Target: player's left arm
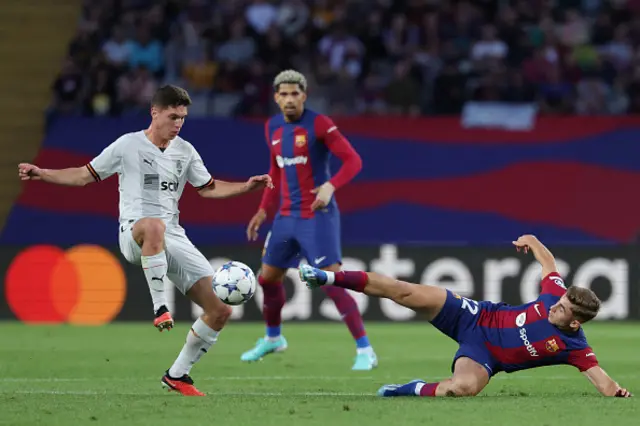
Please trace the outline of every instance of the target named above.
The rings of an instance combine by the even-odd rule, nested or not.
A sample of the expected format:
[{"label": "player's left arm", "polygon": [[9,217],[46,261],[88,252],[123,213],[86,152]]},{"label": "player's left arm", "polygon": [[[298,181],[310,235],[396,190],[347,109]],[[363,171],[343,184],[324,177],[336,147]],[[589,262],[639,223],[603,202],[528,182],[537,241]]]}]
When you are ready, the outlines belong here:
[{"label": "player's left arm", "polygon": [[618,383],[609,376],[601,367],[596,365],[581,373],[596,387],[596,388],[602,395],[612,397],[630,397],[633,395],[626,389],[620,387]]},{"label": "player's left arm", "polygon": [[350,143],[341,133],[337,127],[329,117],[321,115],[316,117],[314,125],[317,139],[322,140],[329,150],[342,161],[342,165],[338,171],[330,180],[319,187],[315,188],[313,192],[317,194],[317,198],[312,205],[312,209],[322,208],[328,204],[335,191],[350,182],[362,169],[362,160],[360,156]]},{"label": "player's left arm", "polygon": [[214,179],[206,168],[203,161],[198,153],[194,151],[193,157],[189,167],[187,179],[198,191],[201,196],[207,198],[228,198],[248,193],[249,192],[266,188],[273,188],[273,184],[269,175],[252,176],[247,182],[230,182]]},{"label": "player's left arm", "polygon": [[618,397],[628,397],[632,396],[630,392],[625,389],[620,387],[618,383],[613,380],[599,365],[596,355],[589,346],[582,349],[570,351],[567,363],[577,368],[596,388],[603,396]]}]

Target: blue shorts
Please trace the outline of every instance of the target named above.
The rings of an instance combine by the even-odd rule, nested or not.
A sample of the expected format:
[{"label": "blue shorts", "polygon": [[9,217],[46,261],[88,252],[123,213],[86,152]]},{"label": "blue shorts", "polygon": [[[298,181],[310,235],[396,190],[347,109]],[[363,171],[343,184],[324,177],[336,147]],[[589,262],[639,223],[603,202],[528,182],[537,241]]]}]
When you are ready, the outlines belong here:
[{"label": "blue shorts", "polygon": [[325,212],[318,211],[313,218],[305,219],[278,215],[275,220],[265,242],[262,261],[265,264],[284,269],[297,268],[302,258],[306,259],[309,264],[315,267],[323,268],[336,263],[340,264],[342,260],[340,237],[340,216],[337,210]]},{"label": "blue shorts", "polygon": [[464,298],[448,290],[447,291],[447,299],[441,311],[432,322],[433,326],[443,333],[459,343],[459,349],[455,355],[451,368],[453,373],[455,364],[458,358],[467,357],[481,365],[486,369],[490,377],[498,372],[498,366],[497,361],[493,358],[485,344],[486,339],[481,329],[477,326],[477,322],[486,302],[477,302],[473,300]]}]

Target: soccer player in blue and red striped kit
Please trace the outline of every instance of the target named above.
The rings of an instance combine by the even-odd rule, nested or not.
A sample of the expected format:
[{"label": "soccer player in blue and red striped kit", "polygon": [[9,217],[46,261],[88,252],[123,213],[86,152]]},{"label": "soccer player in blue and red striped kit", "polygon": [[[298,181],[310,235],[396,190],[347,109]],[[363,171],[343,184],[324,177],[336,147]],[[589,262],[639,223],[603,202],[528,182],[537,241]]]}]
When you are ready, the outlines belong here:
[{"label": "soccer player in blue and red striped kit", "polygon": [[[282,112],[268,120],[265,127],[265,138],[271,153],[270,175],[277,190],[265,191],[258,211],[249,223],[247,234],[249,240],[256,240],[258,231],[271,209],[280,205],[270,233],[266,236],[261,272],[258,279],[264,293],[263,314],[266,324],[266,336],[259,339],[254,348],[242,354],[242,361],[256,361],[268,354],[285,350],[288,344],[281,332],[281,312],[286,300],[283,279],[288,268],[297,267],[302,257],[316,267],[329,271],[339,272],[341,263],[340,228],[340,214],[333,193],[355,177],[362,167],[361,158],[329,118],[305,108],[307,84],[304,76],[297,71],[289,70],[280,73],[274,80],[275,100]],[[356,302],[346,290],[338,287],[325,287],[325,292],[334,302],[356,343],[357,353],[352,369],[366,371],[377,367],[377,358],[369,342]],[[329,160],[332,153],[342,161],[342,166],[333,177],[329,172]]]},{"label": "soccer player in blue and red striped kit", "polygon": [[518,250],[531,251],[542,267],[541,294],[535,301],[519,306],[483,301],[477,302],[436,286],[413,284],[396,280],[379,274],[353,271],[341,272],[325,272],[307,265],[300,265],[300,275],[309,287],[334,286],[351,289],[373,296],[387,298],[406,307],[425,314],[427,319],[440,331],[460,344],[452,364],[453,377],[437,383],[427,383],[421,380],[415,380],[406,384],[384,385],[377,392],[382,397],[413,396],[433,397],[440,396],[474,396],[481,392],[493,375],[503,371],[509,373],[542,366],[565,364],[577,367],[597,389],[604,396],[630,397],[629,391],[621,387],[601,368],[594,352],[589,345],[581,325],[595,317],[602,303],[590,289],[573,286],[567,290],[559,273],[552,253],[533,235],[525,235],[513,242]]}]

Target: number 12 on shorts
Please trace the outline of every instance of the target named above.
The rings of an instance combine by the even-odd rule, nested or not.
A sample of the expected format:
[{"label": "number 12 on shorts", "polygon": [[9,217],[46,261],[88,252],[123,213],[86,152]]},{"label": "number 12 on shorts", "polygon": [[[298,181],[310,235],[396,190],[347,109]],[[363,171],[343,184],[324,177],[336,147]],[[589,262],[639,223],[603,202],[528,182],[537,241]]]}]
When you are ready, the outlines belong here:
[{"label": "number 12 on shorts", "polygon": [[476,315],[477,314],[479,309],[478,302],[464,297],[461,297],[462,303],[460,308],[465,309],[469,311],[472,315]]}]

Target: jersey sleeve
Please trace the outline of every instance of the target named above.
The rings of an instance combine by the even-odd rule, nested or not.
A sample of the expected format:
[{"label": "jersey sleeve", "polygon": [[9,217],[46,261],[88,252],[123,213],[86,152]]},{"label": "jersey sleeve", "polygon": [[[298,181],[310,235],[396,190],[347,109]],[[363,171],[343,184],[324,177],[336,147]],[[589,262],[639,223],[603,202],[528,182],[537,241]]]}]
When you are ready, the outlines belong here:
[{"label": "jersey sleeve", "polygon": [[562,297],[566,292],[566,287],[563,279],[557,272],[553,272],[544,277],[541,283],[541,290],[540,294],[543,295],[547,294],[558,297]]},{"label": "jersey sleeve", "polygon": [[343,186],[349,182],[359,173],[362,168],[362,162],[361,158],[350,143],[341,133],[335,124],[329,117],[322,115],[318,115],[315,120],[314,125],[315,134],[317,139],[322,140],[329,150],[341,160],[343,164],[336,174],[330,180],[331,184],[337,189]]},{"label": "jersey sleeve", "polygon": [[200,190],[210,186],[214,184],[214,179],[208,171],[199,153],[194,149],[187,173],[187,178],[188,182],[198,190]]},{"label": "jersey sleeve", "polygon": [[270,142],[269,121],[267,121],[265,125],[265,139],[270,152],[270,163],[269,174],[275,187],[272,189],[265,188],[261,199],[260,208],[268,212],[276,205],[280,191],[280,167],[278,166],[276,157],[270,147]]},{"label": "jersey sleeve", "polygon": [[123,149],[124,142],[122,138],[120,138],[108,146],[97,156],[86,165],[87,168],[93,177],[97,182],[104,180],[116,173],[120,172],[122,163],[124,148]]},{"label": "jersey sleeve", "polygon": [[580,372],[583,372],[591,368],[599,365],[597,358],[595,354],[591,348],[587,346],[587,348],[578,350],[570,351],[569,356],[567,363],[579,369]]}]

